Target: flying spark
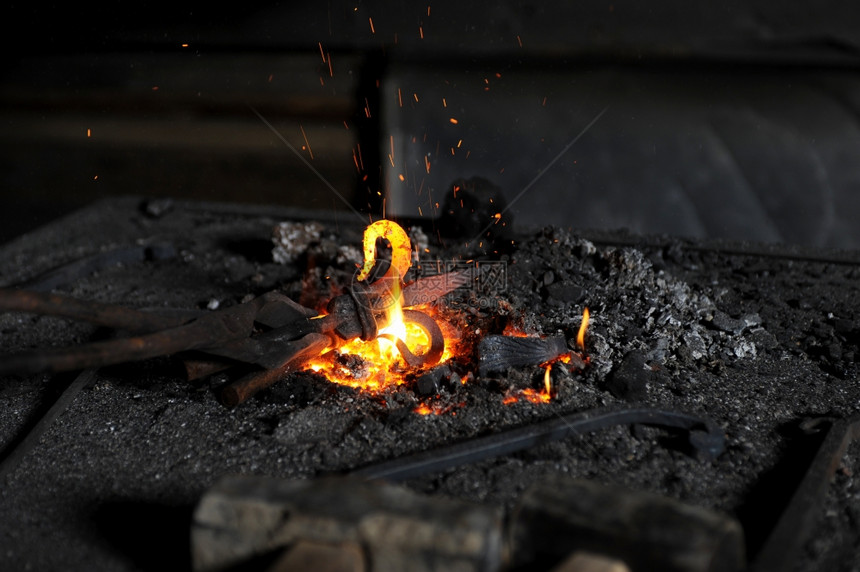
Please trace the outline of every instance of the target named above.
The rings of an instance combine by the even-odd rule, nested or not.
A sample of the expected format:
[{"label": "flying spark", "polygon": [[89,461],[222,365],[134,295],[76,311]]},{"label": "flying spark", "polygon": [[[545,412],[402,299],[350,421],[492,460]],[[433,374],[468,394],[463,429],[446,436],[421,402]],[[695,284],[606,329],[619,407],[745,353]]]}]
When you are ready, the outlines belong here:
[{"label": "flying spark", "polygon": [[305,132],[303,128],[304,127],[300,125],[300,129],[307,149],[311,159],[313,159],[313,153],[309,144],[309,142]]}]

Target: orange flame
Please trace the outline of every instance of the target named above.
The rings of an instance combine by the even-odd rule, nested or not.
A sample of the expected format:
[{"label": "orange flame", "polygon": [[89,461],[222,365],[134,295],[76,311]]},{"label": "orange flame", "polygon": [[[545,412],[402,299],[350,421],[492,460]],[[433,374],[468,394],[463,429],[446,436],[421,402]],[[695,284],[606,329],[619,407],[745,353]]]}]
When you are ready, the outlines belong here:
[{"label": "orange flame", "polygon": [[523,399],[535,404],[548,403],[552,402],[552,396],[551,363],[544,364],[544,387],[540,391],[533,388],[526,388],[515,392],[504,397],[502,403],[505,405],[510,405]]},{"label": "orange flame", "polygon": [[589,309],[586,307],[583,312],[582,320],[577,336],[577,344],[583,351],[585,348],[585,336],[589,321],[590,318]]}]

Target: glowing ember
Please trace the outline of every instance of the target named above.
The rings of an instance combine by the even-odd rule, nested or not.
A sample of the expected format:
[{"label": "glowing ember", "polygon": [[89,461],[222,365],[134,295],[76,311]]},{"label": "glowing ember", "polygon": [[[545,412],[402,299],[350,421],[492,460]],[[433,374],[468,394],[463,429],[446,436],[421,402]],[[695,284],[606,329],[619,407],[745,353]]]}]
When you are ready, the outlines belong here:
[{"label": "glowing ember", "polygon": [[532,403],[538,404],[543,403],[549,403],[551,400],[551,395],[543,390],[539,391],[530,388],[526,388],[528,389],[523,390],[523,397],[528,401]]},{"label": "glowing ember", "polygon": [[535,337],[537,334],[530,334],[519,329],[511,324],[507,324],[503,331],[503,336],[518,337]]},{"label": "glowing ember", "polygon": [[446,405],[437,403],[426,404],[428,403],[422,403],[412,411],[421,415],[443,415],[449,413],[456,415],[455,409],[466,406],[464,401],[459,403],[449,404]]},{"label": "glowing ember", "polygon": [[[504,397],[502,404],[509,405],[519,402],[521,400],[525,400],[535,404],[550,403],[553,398],[553,392],[551,376],[551,371],[552,363],[548,363],[543,366],[545,371],[544,376],[544,387],[540,390],[529,388],[518,390]],[[558,360],[564,362],[564,356]],[[567,359],[569,362],[570,356],[566,354]]]},{"label": "glowing ember", "polygon": [[435,410],[426,404],[423,403],[414,409],[414,412],[422,415],[439,414]]}]

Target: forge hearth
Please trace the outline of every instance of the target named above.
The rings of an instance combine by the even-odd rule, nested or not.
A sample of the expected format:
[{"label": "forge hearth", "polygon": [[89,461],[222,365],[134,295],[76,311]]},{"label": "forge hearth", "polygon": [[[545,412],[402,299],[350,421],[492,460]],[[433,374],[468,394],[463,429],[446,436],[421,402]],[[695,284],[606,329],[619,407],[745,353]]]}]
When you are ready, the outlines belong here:
[{"label": "forge hearth", "polygon": [[[75,382],[75,374],[6,375],[0,382],[3,493],[0,558],[4,568],[127,569],[190,565],[189,533],[193,506],[225,474],[258,475],[298,482],[359,469],[591,410],[652,408],[710,419],[726,438],[716,458],[693,454],[698,438],[648,424],[618,424],[407,478],[402,486],[424,499],[468,502],[510,516],[531,488],[550,479],[572,479],[649,494],[740,522],[749,558],[760,551],[807,465],[817,437],[809,432],[811,418],[851,418],[860,408],[857,366],[860,325],[857,302],[860,258],[855,255],[634,237],[618,233],[584,235],[551,228],[529,232],[508,229],[491,244],[464,244],[472,237],[446,236],[440,245],[432,221],[401,221],[426,243],[421,263],[458,269],[484,267],[483,281],[448,295],[436,316],[465,349],[432,368],[419,368],[401,384],[376,391],[331,382],[323,373],[297,368],[234,409],[219,403],[219,392],[234,379],[225,371],[189,382],[180,360],[166,357],[102,368]],[[213,311],[234,306],[273,290],[316,309],[353,280],[364,223],[267,209],[244,209],[201,203],[177,203],[156,212],[132,198],[103,202],[5,246],[0,262],[3,283],[142,309]],[[814,532],[793,557],[794,570],[814,570],[852,563],[860,537],[860,491],[854,481],[860,448],[850,444],[821,505],[813,514]],[[17,313],[0,315],[3,353],[36,348],[73,346],[113,335],[84,323]],[[294,251],[272,254],[272,230],[285,219],[309,231]],[[583,350],[576,342],[586,306],[592,311]],[[545,365],[566,350],[573,358]],[[49,411],[54,422],[37,423]],[[545,391],[546,399],[527,398]]]}]

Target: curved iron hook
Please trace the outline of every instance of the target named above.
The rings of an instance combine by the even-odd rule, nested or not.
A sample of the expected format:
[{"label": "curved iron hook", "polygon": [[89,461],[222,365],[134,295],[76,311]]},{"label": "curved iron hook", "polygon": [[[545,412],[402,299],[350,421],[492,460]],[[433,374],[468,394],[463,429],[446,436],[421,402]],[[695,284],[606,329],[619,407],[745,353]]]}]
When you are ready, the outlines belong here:
[{"label": "curved iron hook", "polygon": [[411,351],[403,340],[390,334],[382,334],[378,336],[394,342],[405,362],[411,367],[422,367],[436,364],[444,352],[444,336],[438,324],[432,317],[418,310],[403,309],[403,321],[416,324],[427,334],[430,344],[428,351],[420,355],[416,355]]}]

